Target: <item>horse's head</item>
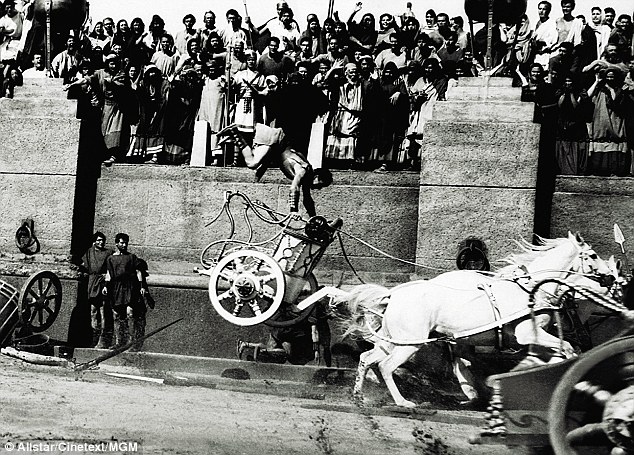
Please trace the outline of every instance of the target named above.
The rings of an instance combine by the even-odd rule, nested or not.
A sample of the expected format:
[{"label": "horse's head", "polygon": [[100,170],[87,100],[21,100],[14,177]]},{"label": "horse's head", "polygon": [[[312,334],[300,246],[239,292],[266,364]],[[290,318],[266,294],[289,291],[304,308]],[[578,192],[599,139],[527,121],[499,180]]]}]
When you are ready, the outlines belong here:
[{"label": "horse's head", "polygon": [[586,243],[579,233],[573,234],[569,232],[567,237],[576,247],[577,251],[577,255],[571,266],[571,271],[580,276],[590,279],[599,283],[601,287],[610,288],[618,276],[618,270],[616,270],[616,264],[613,268],[594,251],[591,246]]}]

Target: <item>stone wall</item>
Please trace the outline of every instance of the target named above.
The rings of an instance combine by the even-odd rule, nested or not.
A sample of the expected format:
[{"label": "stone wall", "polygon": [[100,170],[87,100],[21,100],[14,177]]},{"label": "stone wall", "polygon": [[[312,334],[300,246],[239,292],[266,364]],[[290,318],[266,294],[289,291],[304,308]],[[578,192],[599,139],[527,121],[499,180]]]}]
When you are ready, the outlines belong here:
[{"label": "stone wall", "polygon": [[620,246],[614,242],[613,227],[614,223],[618,223],[625,237],[625,251],[631,253],[634,249],[634,226],[631,222],[634,218],[634,179],[618,177],[596,177],[558,176],[553,199],[551,235],[557,237],[565,235],[569,231],[578,231],[588,243],[592,245],[601,257],[607,258],[613,254],[620,258]]},{"label": "stone wall", "polygon": [[61,89],[61,81],[53,80],[26,79],[23,87],[17,87],[15,99],[0,98],[0,135],[3,139],[3,149],[0,158],[0,252],[17,252],[14,237],[16,231],[24,219],[30,218],[34,220],[35,232],[41,244],[41,252],[48,254],[70,254],[72,240],[75,187],[77,172],[77,153],[79,141],[79,122],[75,117],[75,102],[67,99]]},{"label": "stone wall", "polygon": [[[163,275],[191,275],[202,250],[208,243],[226,238],[229,233],[229,222],[224,214],[211,226],[206,226],[222,208],[225,191],[242,191],[254,200],[259,200],[280,212],[287,213],[288,180],[277,170],[269,170],[260,184],[253,183],[253,171],[242,168],[198,168],[188,167],[116,165],[111,168],[104,168],[98,184],[95,220],[95,228],[104,231],[112,244],[116,232],[127,232],[131,238],[131,249],[148,260],[152,272]],[[334,172],[334,183],[326,188],[313,191],[318,213],[330,220],[339,217],[343,219],[343,230],[396,257],[412,261],[415,257],[418,213],[418,173],[387,173]],[[354,266],[370,280],[386,282],[402,282],[408,280],[413,267],[385,257],[344,234],[345,250]],[[338,242],[333,242],[318,269],[321,284],[337,284],[341,280],[358,283],[344,259]],[[267,239],[280,229],[264,224],[252,216],[255,242]],[[239,201],[233,207],[237,225],[238,239],[247,240],[247,230],[242,217],[242,205]]]},{"label": "stone wall", "polygon": [[432,121],[425,125],[422,155],[420,186],[417,252],[417,262],[425,266],[419,268],[419,273],[427,277],[437,275],[441,270],[454,269],[458,243],[470,235],[475,235],[484,240],[489,249],[491,262],[504,257],[514,250],[512,239],[532,238],[537,172],[539,125],[532,123],[533,104],[519,102],[521,90],[510,87],[510,78],[464,78],[459,81],[460,85],[448,88],[447,101],[435,103]]}]

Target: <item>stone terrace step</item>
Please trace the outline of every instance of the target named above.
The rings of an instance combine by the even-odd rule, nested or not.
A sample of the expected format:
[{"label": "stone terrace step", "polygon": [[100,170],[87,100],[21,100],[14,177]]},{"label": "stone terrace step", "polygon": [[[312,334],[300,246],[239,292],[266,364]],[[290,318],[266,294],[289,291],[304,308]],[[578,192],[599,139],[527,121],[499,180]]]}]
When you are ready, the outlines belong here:
[{"label": "stone terrace step", "polygon": [[58,98],[65,99],[67,96],[67,92],[63,91],[61,86],[57,85],[25,85],[23,86],[19,86],[15,88],[15,97],[18,98],[34,97],[39,98]]},{"label": "stone terrace step", "polygon": [[456,86],[454,87],[450,87],[447,91],[446,97],[448,100],[483,101],[520,101],[521,97],[521,89],[513,87],[483,86]]},{"label": "stone terrace step", "polygon": [[479,77],[463,77],[458,79],[457,85],[461,86],[480,87],[486,86],[503,87],[511,87],[512,83],[512,79],[504,77],[495,77],[481,76]]},{"label": "stone terrace step", "polygon": [[10,99],[4,98],[0,99],[0,116],[11,118],[55,117],[74,117],[76,112],[76,102],[72,100],[52,98],[48,98],[27,97],[25,98],[16,98]]},{"label": "stone terrace step", "polygon": [[532,122],[534,107],[532,103],[528,103],[504,101],[496,101],[478,102],[462,100],[448,101],[442,102],[437,102],[434,106],[433,115],[433,119],[439,121],[478,122],[496,122],[509,123]]},{"label": "stone terrace step", "polygon": [[434,120],[426,123],[422,157],[421,184],[428,185],[481,186],[506,186],[510,188],[528,188],[534,186],[539,136],[540,125],[532,123],[452,122],[439,122]]},{"label": "stone terrace step", "polygon": [[34,86],[50,86],[63,87],[63,79],[59,78],[24,78],[23,82],[25,87]]}]

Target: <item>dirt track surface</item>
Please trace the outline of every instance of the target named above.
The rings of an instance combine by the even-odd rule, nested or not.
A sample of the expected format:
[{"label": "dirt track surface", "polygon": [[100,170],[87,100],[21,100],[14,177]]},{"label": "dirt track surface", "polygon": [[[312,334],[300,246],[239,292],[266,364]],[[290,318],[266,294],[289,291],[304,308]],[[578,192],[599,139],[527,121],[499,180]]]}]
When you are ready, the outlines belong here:
[{"label": "dirt track surface", "polygon": [[[61,442],[76,449],[82,448],[71,444],[123,442],[139,442],[138,452],[105,450],[110,453],[179,454],[285,454],[335,454],[494,455],[524,454],[523,449],[500,446],[470,446],[466,439],[478,429],[468,424],[443,423],[329,410],[328,405],[351,404],[324,400],[314,400],[235,392],[198,387],[182,387],[113,378],[105,372],[130,372],[109,367],[87,372],[77,380],[75,373],[61,368],[32,365],[0,355],[0,420],[0,453],[32,453],[16,450],[21,442],[44,451]],[[17,447],[11,452],[4,449],[8,441]],[[89,450],[75,450],[62,453],[96,453]]]}]

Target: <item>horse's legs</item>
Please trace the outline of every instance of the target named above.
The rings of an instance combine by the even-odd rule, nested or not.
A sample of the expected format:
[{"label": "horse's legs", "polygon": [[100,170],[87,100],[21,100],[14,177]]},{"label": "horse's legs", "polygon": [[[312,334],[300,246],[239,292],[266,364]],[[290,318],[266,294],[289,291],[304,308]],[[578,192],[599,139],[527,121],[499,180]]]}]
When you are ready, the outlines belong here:
[{"label": "horse's legs", "polygon": [[386,352],[378,346],[375,346],[374,348],[361,354],[354,386],[353,391],[353,398],[358,399],[362,398],[361,392],[368,369],[373,365],[377,363],[387,356]]},{"label": "horse's legs", "polygon": [[419,346],[411,346],[395,346],[390,354],[383,360],[379,364],[379,368],[389,390],[396,404],[400,406],[412,408],[416,406],[416,404],[404,398],[399,391],[394,381],[393,376],[394,371],[409,359],[414,353],[418,351]]},{"label": "horse's legs", "polygon": [[460,349],[458,348],[458,352],[454,352],[454,348],[450,347],[452,358],[453,371],[463,392],[469,401],[475,401],[478,397],[478,393],[475,385],[476,383],[475,378],[470,368],[471,362],[465,358],[460,356]]},{"label": "horse's legs", "polygon": [[574,356],[574,350],[570,344],[566,341],[561,342],[559,338],[548,333],[542,328],[549,322],[550,316],[545,314],[536,315],[536,320],[537,328],[535,328],[533,321],[529,319],[518,324],[515,329],[515,335],[518,343],[522,345],[527,345],[534,344],[555,350],[563,349],[563,355],[568,358]]}]

